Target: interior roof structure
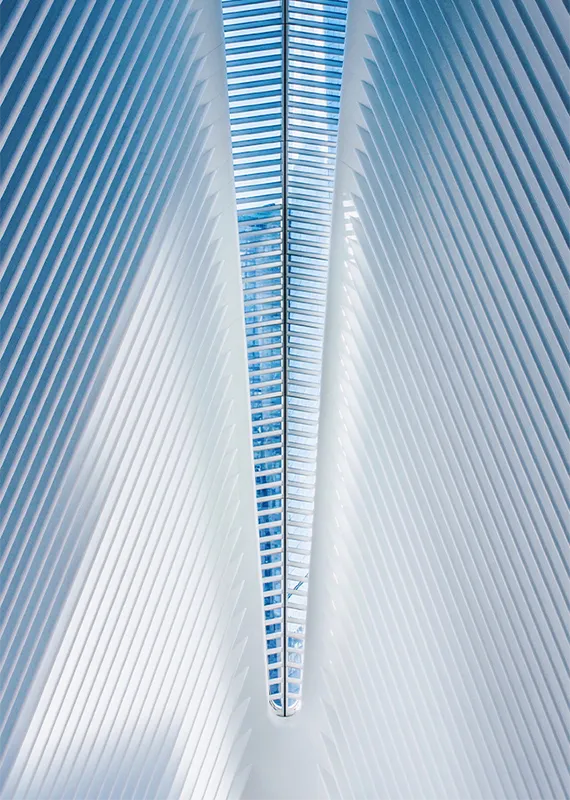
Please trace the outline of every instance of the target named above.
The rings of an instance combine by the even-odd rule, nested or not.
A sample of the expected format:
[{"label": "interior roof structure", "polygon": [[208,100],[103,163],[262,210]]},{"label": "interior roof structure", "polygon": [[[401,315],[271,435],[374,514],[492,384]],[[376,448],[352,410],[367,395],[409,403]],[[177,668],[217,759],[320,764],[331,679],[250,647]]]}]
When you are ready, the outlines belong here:
[{"label": "interior roof structure", "polygon": [[129,0],[5,0],[0,7],[2,210],[0,296],[0,797],[4,800],[458,800],[551,800],[569,797],[569,373],[569,12],[562,0]]},{"label": "interior roof structure", "polygon": [[335,161],[347,6],[346,0],[306,3],[296,0],[244,3],[239,0],[224,0],[223,7],[231,126],[249,370],[254,461],[270,699],[271,705],[285,716],[299,709],[301,698],[315,480],[321,368]]}]

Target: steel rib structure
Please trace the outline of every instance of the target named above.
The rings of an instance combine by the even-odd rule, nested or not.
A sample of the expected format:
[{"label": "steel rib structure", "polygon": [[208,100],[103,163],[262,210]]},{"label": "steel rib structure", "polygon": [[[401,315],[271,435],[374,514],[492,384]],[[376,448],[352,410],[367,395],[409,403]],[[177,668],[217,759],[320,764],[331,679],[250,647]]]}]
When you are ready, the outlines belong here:
[{"label": "steel rib structure", "polygon": [[235,798],[262,800],[561,800],[570,796],[569,494],[569,13],[559,0],[287,0],[92,0],[4,0],[0,5],[2,217],[0,396],[0,792],[1,800]]},{"label": "steel rib structure", "polygon": [[332,200],[347,4],[346,0],[304,3],[293,0],[224,0],[223,6],[231,124],[250,381],[251,410],[270,703],[283,716],[297,711],[301,702],[307,597],[314,501],[320,385]]}]

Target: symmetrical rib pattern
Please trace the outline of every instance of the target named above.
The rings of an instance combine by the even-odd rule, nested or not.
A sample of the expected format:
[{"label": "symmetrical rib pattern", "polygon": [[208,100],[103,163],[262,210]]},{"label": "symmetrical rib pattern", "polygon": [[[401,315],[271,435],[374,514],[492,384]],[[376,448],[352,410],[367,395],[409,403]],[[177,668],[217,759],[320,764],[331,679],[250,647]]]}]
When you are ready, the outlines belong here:
[{"label": "symmetrical rib pattern", "polygon": [[[2,313],[0,364],[0,794],[2,800],[247,799],[273,800],[557,800],[570,797],[569,478],[569,14],[561,0],[353,0],[344,41],[345,0],[166,0],[6,0],[1,5]],[[343,45],[344,51],[335,189],[331,192]],[[267,669],[271,699],[282,714],[303,707],[292,719],[277,719],[267,707]],[[327,212],[334,204],[330,255]],[[309,555],[310,591],[304,636]]]},{"label": "symmetrical rib pattern", "polygon": [[245,664],[263,687],[252,468],[248,431],[247,377],[220,9],[206,2],[40,2],[2,7],[3,138],[2,301],[2,514],[0,666],[2,673],[0,791],[7,799],[221,797],[240,794],[241,721]]},{"label": "symmetrical rib pattern", "polygon": [[293,0],[223,0],[233,153],[236,187],[249,366],[254,459],[264,601],[270,701],[283,714],[295,710],[300,701],[315,478],[321,362],[334,171],[347,0],[297,2]]},{"label": "symmetrical rib pattern", "polygon": [[495,1],[456,2],[382,2],[351,6],[340,127],[338,176],[319,453],[316,521],[309,610],[308,663],[318,665],[306,679],[306,696],[322,685],[325,717],[323,791],[330,798],[560,798],[569,796],[569,446],[568,119],[568,13],[561,3]]}]

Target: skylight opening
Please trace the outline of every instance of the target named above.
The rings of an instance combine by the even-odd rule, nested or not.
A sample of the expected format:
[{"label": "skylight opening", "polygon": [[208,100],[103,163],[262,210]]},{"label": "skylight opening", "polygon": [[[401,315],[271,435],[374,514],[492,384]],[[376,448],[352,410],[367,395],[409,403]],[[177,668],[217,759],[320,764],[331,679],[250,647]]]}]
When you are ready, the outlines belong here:
[{"label": "skylight opening", "polygon": [[[269,701],[279,714],[291,714],[300,707],[314,496],[316,452],[330,224],[347,0],[317,2],[257,0],[243,4],[241,0],[223,0],[233,156],[234,160],[248,356],[261,573],[266,623],[267,679]],[[284,624],[288,633],[284,643],[282,637]]]}]

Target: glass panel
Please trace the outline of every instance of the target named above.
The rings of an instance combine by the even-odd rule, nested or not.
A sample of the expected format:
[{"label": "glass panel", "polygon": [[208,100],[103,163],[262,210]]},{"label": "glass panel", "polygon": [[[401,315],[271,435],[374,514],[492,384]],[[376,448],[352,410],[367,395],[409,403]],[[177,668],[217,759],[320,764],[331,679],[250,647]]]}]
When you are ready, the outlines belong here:
[{"label": "glass panel", "polygon": [[[223,0],[231,127],[247,337],[260,552],[263,579],[279,576],[286,561],[287,591],[281,580],[264,583],[265,620],[283,614],[297,636],[289,637],[284,655],[276,624],[266,625],[269,696],[278,713],[292,713],[300,703],[306,613],[305,609],[314,498],[314,482],[330,224],[347,7],[348,0]],[[284,682],[283,659],[298,665],[288,671],[289,680]]]}]

